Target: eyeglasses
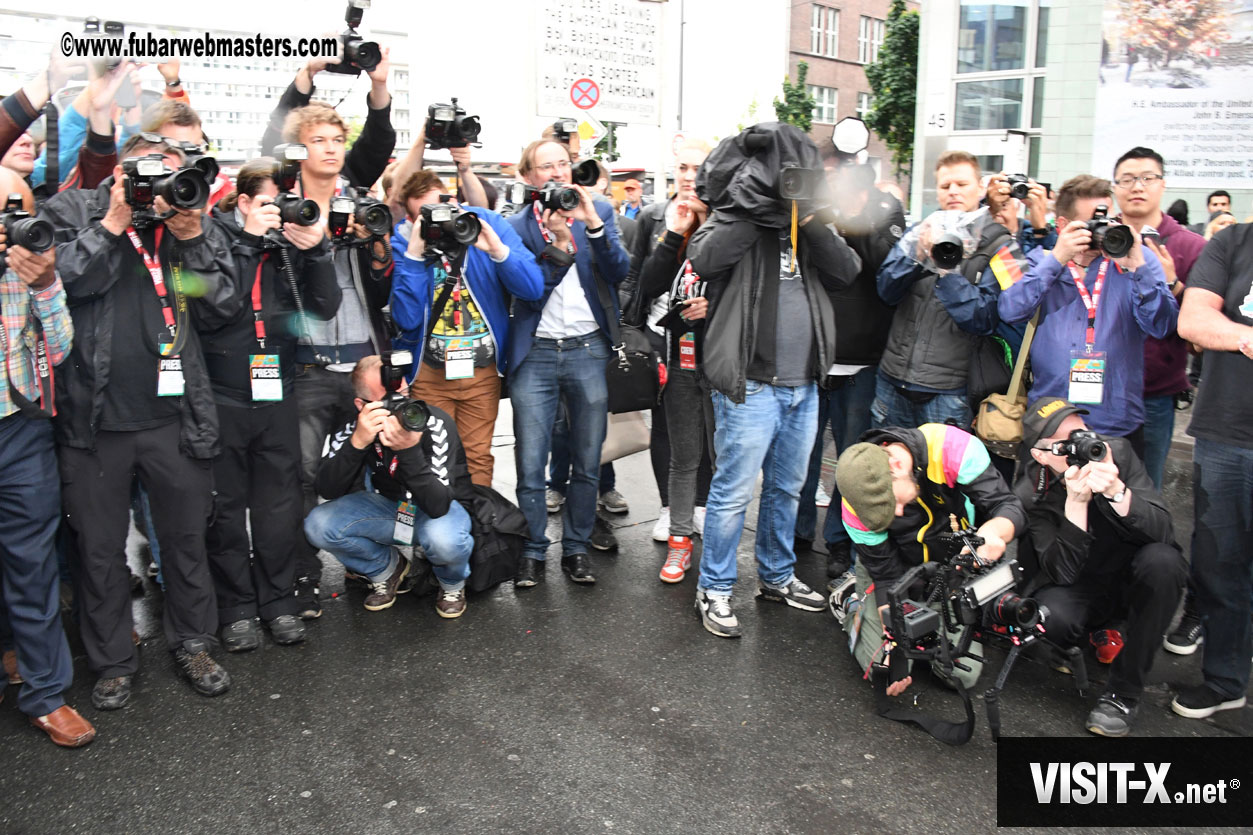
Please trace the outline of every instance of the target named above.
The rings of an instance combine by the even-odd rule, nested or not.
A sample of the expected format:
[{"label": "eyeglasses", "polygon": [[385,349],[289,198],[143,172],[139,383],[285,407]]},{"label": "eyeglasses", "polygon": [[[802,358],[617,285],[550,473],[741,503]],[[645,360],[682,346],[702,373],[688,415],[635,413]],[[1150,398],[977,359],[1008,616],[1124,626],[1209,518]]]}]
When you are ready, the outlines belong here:
[{"label": "eyeglasses", "polygon": [[1120,188],[1127,189],[1131,189],[1138,182],[1148,187],[1156,182],[1164,179],[1163,175],[1155,173],[1147,173],[1137,176],[1129,175],[1124,175],[1115,181]]},{"label": "eyeglasses", "polygon": [[571,170],[572,166],[570,161],[566,160],[565,161],[551,162],[536,166],[537,170],[546,173],[550,173],[554,171],[566,171]]}]

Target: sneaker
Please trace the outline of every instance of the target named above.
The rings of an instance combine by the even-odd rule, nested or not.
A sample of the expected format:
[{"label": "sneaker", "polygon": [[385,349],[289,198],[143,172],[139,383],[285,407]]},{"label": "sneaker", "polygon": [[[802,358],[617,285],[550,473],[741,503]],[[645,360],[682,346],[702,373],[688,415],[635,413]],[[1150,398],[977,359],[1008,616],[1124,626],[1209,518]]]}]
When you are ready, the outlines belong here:
[{"label": "sneaker", "polygon": [[305,638],[305,627],[303,621],[295,615],[282,615],[266,622],[274,641],[277,645],[292,645],[302,642]]},{"label": "sneaker", "polygon": [[815,505],[818,507],[825,508],[830,506],[832,500],[830,495],[829,495],[820,482],[817,486],[815,494]]},{"label": "sneaker", "polygon": [[1228,700],[1206,685],[1202,684],[1182,691],[1172,700],[1171,707],[1176,714],[1191,719],[1203,719],[1223,710],[1239,709],[1245,706],[1246,698],[1243,694],[1238,698]]},{"label": "sneaker", "polygon": [[91,696],[92,704],[96,709],[104,711],[121,709],[130,701],[132,676],[121,676],[119,677],[98,679],[93,688]]},{"label": "sneaker", "polygon": [[447,590],[442,588],[436,599],[435,607],[438,615],[443,618],[450,619],[459,618],[467,609],[467,599],[465,587],[455,590]]},{"label": "sneaker", "polygon": [[660,581],[667,583],[678,583],[683,580],[686,572],[691,567],[692,547],[692,540],[688,537],[669,537],[667,558],[660,572]]},{"label": "sneaker", "polygon": [[613,550],[619,548],[619,543],[609,524],[598,515],[594,521],[593,530],[588,543],[594,548],[601,551]]},{"label": "sneaker", "polygon": [[828,600],[828,607],[841,627],[845,622],[848,616],[860,606],[861,596],[855,590],[856,582],[855,575],[851,572],[847,572],[840,577],[831,580],[829,584],[830,594]]},{"label": "sneaker", "polygon": [[409,571],[409,561],[402,555],[398,555],[399,559],[396,567],[387,579],[379,582],[371,582],[370,586],[372,591],[364,600],[364,608],[370,611],[380,611],[391,607],[395,602],[398,588]]},{"label": "sneaker", "polygon": [[296,579],[295,593],[300,605],[298,613],[301,618],[308,620],[320,617],[322,613],[322,608],[320,602],[320,589],[316,580],[307,576]]},{"label": "sneaker", "polygon": [[703,533],[706,515],[706,508],[703,506],[696,506],[694,509],[693,520],[694,534],[703,537]]},{"label": "sneaker", "polygon": [[1102,696],[1089,714],[1084,727],[1091,733],[1108,737],[1124,737],[1130,732],[1132,722],[1138,712],[1138,699],[1121,698],[1110,691]]},{"label": "sneaker", "polygon": [[180,672],[191,684],[197,693],[206,696],[216,696],[226,692],[229,688],[231,682],[229,674],[213,659],[208,650],[208,642],[202,639],[193,639],[184,642],[174,653]]},{"label": "sneaker", "polygon": [[615,489],[600,494],[598,501],[599,506],[608,512],[618,514],[627,513],[629,510],[629,504],[623,495]]},{"label": "sneaker", "polygon": [[826,604],[823,596],[813,590],[794,576],[791,581],[782,588],[778,589],[767,585],[763,582],[759,582],[758,599],[785,603],[790,606],[806,611],[821,612]]},{"label": "sneaker", "polygon": [[546,504],[547,512],[551,514],[559,511],[565,503],[565,495],[558,491],[550,488],[546,490]]},{"label": "sneaker", "polygon": [[1102,664],[1111,664],[1121,651],[1124,645],[1124,638],[1118,630],[1110,629],[1104,629],[1091,633],[1090,641],[1096,649],[1097,660]]},{"label": "sneaker", "polygon": [[666,542],[669,540],[670,520],[670,507],[662,507],[652,530],[652,540],[660,542]]},{"label": "sneaker", "polygon": [[247,618],[233,622],[221,628],[220,637],[224,648],[229,652],[243,652],[257,649],[261,643],[261,637],[260,630],[254,618]]},{"label": "sneaker", "polygon": [[695,606],[705,629],[716,636],[731,638],[740,637],[742,633],[737,619],[730,607],[730,595],[724,595],[711,593],[698,589],[695,601]]},{"label": "sneaker", "polygon": [[1163,646],[1166,651],[1179,655],[1190,655],[1196,652],[1197,648],[1203,644],[1204,640],[1200,618],[1186,611],[1177,628],[1165,638]]}]

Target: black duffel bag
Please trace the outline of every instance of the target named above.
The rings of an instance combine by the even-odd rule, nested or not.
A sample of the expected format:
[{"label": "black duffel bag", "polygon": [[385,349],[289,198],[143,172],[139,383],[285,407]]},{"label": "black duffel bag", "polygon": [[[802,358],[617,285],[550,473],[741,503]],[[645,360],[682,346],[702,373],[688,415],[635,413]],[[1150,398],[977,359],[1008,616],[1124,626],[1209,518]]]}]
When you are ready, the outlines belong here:
[{"label": "black duffel bag", "polygon": [[515,578],[525,539],[529,533],[527,522],[519,508],[492,488],[480,485],[473,485],[475,496],[470,511],[474,547],[470,560],[470,575],[466,585],[470,592],[482,592],[504,581]]}]

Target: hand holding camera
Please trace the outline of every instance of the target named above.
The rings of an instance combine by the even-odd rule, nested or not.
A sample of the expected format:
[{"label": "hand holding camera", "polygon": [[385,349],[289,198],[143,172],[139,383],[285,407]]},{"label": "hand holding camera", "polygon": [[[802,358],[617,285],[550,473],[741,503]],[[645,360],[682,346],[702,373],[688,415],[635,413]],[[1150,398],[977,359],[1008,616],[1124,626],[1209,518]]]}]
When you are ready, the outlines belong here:
[{"label": "hand holding camera", "polygon": [[[38,291],[47,288],[55,279],[55,250],[52,246],[52,231],[47,222],[27,217],[13,218],[18,214],[24,215],[28,213],[12,210],[8,206],[0,217],[0,272],[6,263],[30,289]],[[42,224],[34,241],[24,240],[32,236],[22,234],[22,229],[14,229],[22,224]],[[48,226],[45,236],[43,226]],[[9,230],[13,230],[12,240]],[[32,244],[30,249],[24,244]]]},{"label": "hand holding camera", "polygon": [[567,248],[573,239],[564,213],[546,209],[543,213],[542,219],[546,227],[553,235],[555,245],[563,249]]},{"label": "hand holding camera", "polygon": [[1013,195],[1013,184],[1010,177],[1004,171],[990,177],[986,192],[986,200],[990,209],[994,214],[1000,211]]},{"label": "hand holding camera", "polygon": [[244,226],[244,232],[259,237],[264,237],[268,231],[279,229],[282,224],[279,207],[270,199],[258,196],[255,207],[248,213]]},{"label": "hand holding camera", "polygon": [[391,415],[390,411],[382,401],[372,401],[362,405],[358,415],[355,428],[350,440],[355,449],[362,450],[368,448],[382,432],[388,418],[395,420]]},{"label": "hand holding camera", "polygon": [[1075,220],[1067,224],[1059,233],[1057,242],[1053,250],[1053,254],[1057,261],[1063,265],[1067,264],[1089,250],[1092,239],[1092,234],[1087,225],[1087,221]]},{"label": "hand holding camera", "polygon": [[502,260],[509,254],[509,250],[503,243],[491,225],[486,223],[480,223],[478,235],[474,242],[474,246],[487,254],[495,260]]},{"label": "hand holding camera", "polygon": [[132,209],[126,198],[126,176],[121,166],[116,164],[113,171],[114,182],[110,190],[110,200],[107,212],[100,224],[109,232],[115,236],[120,236],[132,222]]},{"label": "hand holding camera", "polygon": [[154,202],[154,206],[158,212],[169,215],[164,220],[165,227],[175,237],[180,240],[189,240],[202,234],[202,212],[198,209],[172,209],[161,197],[157,197]]}]

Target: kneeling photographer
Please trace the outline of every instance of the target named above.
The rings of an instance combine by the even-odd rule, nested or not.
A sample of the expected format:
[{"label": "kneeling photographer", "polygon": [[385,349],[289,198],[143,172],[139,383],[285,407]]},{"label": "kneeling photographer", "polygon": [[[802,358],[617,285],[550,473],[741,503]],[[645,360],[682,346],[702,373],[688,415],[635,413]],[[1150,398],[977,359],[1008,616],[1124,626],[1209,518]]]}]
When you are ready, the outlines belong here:
[{"label": "kneeling photographer", "polygon": [[404,372],[413,361],[408,352],[369,356],[358,361],[352,374],[357,418],[329,438],[315,481],[318,494],[331,500],[316,507],[304,521],[305,534],[313,546],[327,550],[355,574],[365,577],[372,590],[363,603],[367,610],[377,611],[391,607],[410,566],[399,546],[420,544],[441,588],[435,610],[443,618],[458,618],[466,609],[465,584],[474,543],[467,509],[473,500],[473,490],[457,428],[446,412],[400,394]]},{"label": "kneeling photographer", "polygon": [[323,320],[333,317],[342,297],[316,203],[291,194],[299,164],[262,157],[240,167],[234,191],[213,208],[212,219],[232,243],[237,279],[235,316],[226,324],[202,335],[208,372],[217,405],[223,448],[214,465],[216,519],[206,538],[216,593],[221,640],[228,651],[252,650],[260,645],[259,615],[279,645],[299,643],[305,635],[295,591],[297,549],[304,544],[299,532],[303,513],[300,480],[299,420],[294,393],[296,345],[307,327],[306,317]]},{"label": "kneeling photographer", "polygon": [[1093,635],[1101,661],[1102,643],[1114,657],[1105,691],[1085,721],[1086,730],[1104,736],[1126,736],[1136,715],[1145,680],[1180,600],[1187,573],[1185,560],[1175,541],[1171,516],[1129,441],[1090,432],[1081,416],[1088,412],[1060,398],[1050,397],[1033,401],[1023,418],[1024,446],[1032,456],[1019,471],[1014,490],[1026,507],[1027,527],[1019,546],[1019,557],[1028,571],[1028,590],[1048,612],[1044,622],[1051,642],[1064,648],[1082,643],[1089,632],[1126,613],[1125,646],[1119,633],[1107,628],[1104,636]]}]

